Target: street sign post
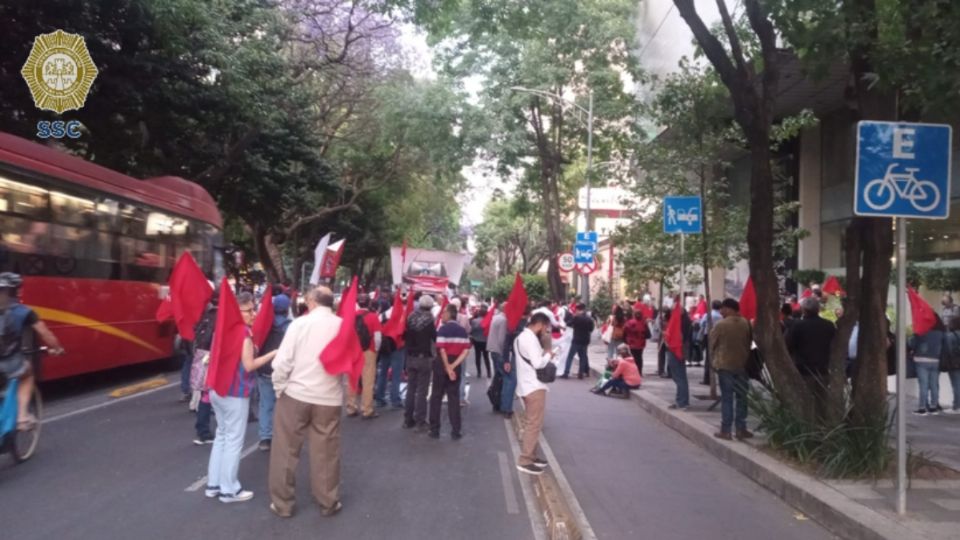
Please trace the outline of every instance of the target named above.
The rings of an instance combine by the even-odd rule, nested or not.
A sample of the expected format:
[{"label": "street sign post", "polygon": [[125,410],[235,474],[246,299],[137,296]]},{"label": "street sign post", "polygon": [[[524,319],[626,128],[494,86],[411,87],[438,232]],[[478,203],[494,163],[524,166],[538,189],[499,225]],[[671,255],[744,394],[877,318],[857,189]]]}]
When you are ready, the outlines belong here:
[{"label": "street sign post", "polygon": [[681,267],[680,274],[680,297],[681,307],[684,307],[685,272],[684,247],[686,234],[698,234],[702,232],[702,202],[700,196],[666,196],[663,201],[664,219],[664,232],[670,234],[679,234],[680,240]]},{"label": "street sign post", "polygon": [[895,217],[897,281],[897,327],[896,332],[897,356],[897,512],[902,515],[906,513],[906,401],[905,397],[906,377],[906,279],[907,249],[906,218],[945,219],[949,216],[952,130],[948,125],[866,121],[860,121],[858,125],[858,135],[854,203],[854,214],[863,216]]}]

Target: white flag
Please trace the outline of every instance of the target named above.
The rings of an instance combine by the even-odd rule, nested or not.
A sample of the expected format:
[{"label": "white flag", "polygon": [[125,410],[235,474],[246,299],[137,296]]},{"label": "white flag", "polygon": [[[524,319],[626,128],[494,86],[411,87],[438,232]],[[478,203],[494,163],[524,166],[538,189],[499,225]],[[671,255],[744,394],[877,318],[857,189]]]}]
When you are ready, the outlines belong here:
[{"label": "white flag", "polygon": [[326,250],[331,238],[332,233],[328,233],[320,239],[315,249],[315,258],[313,270],[309,282],[312,285],[316,285],[319,283],[321,267]]}]

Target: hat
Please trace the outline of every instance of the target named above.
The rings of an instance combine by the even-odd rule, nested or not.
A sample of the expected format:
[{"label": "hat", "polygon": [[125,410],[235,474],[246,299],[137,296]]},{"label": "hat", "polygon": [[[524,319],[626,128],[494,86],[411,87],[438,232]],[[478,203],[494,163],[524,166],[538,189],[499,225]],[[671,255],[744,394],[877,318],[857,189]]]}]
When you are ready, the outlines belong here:
[{"label": "hat", "polygon": [[434,299],[430,295],[426,295],[421,296],[419,300],[419,307],[422,309],[432,309],[435,304]]},{"label": "hat", "polygon": [[290,307],[291,299],[286,295],[281,293],[273,297],[272,301],[275,314],[284,314],[288,312]]}]

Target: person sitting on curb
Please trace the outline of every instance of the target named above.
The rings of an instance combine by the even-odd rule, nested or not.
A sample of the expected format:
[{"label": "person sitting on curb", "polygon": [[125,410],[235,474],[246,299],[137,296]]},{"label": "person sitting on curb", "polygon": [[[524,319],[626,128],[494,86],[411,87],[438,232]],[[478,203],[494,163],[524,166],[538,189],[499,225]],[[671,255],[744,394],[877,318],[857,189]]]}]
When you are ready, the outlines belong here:
[{"label": "person sitting on curb", "polygon": [[634,390],[639,389],[642,383],[642,379],[635,361],[628,345],[623,343],[618,346],[616,350],[618,357],[610,360],[610,367],[614,370],[611,377],[602,387],[590,390],[595,394],[607,396],[607,391],[612,388],[622,392],[624,396],[629,397],[629,390]]}]

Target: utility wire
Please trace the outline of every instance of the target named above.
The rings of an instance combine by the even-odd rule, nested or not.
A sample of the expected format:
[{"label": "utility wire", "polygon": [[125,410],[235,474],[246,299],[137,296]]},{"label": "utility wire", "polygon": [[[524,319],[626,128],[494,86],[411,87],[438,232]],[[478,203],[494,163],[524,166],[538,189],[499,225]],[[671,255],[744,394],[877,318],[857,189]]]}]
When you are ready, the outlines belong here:
[{"label": "utility wire", "polygon": [[649,46],[655,39],[659,32],[661,30],[667,19],[672,12],[675,7],[675,4],[671,4],[670,7],[647,42],[643,47],[639,53],[637,59],[638,61],[641,60],[645,52]]}]

